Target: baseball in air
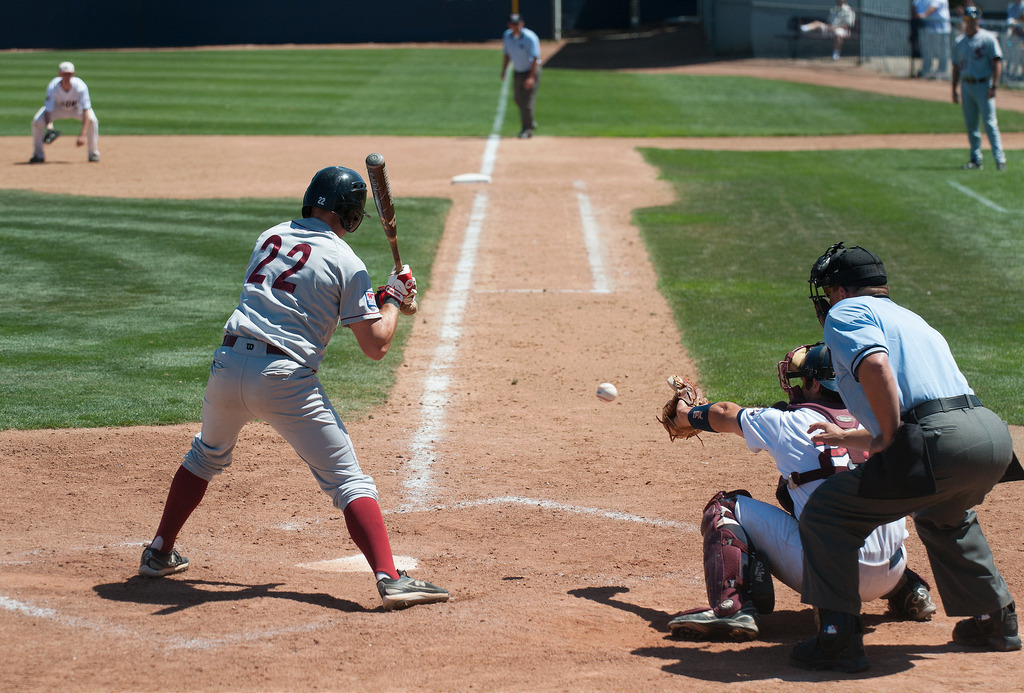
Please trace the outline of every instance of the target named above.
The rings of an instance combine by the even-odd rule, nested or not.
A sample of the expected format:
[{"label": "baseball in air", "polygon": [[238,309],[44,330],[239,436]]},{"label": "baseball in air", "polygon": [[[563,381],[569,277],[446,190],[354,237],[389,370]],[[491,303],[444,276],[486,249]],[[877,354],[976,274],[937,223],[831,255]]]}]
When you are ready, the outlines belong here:
[{"label": "baseball in air", "polygon": [[617,389],[613,384],[605,382],[599,385],[596,392],[598,398],[606,402],[610,402],[615,400],[618,394]]}]

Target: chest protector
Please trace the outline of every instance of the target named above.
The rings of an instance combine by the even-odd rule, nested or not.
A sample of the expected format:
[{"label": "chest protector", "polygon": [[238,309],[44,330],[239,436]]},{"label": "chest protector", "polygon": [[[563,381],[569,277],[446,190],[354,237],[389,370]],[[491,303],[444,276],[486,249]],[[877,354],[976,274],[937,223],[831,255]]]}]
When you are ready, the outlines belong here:
[{"label": "chest protector", "polygon": [[[793,472],[788,477],[780,476],[776,492],[776,497],[780,505],[791,515],[795,515],[793,500],[788,491],[810,482],[827,478],[843,468],[835,466],[835,459],[849,455],[851,463],[861,464],[868,459],[867,451],[858,451],[854,453],[843,447],[826,447],[818,455],[819,468],[802,472]],[[778,402],[772,407],[784,411],[794,411],[800,409],[811,409],[821,414],[830,422],[845,430],[850,430],[858,427],[858,422],[847,409],[818,402],[808,402],[796,404],[785,402]]]}]

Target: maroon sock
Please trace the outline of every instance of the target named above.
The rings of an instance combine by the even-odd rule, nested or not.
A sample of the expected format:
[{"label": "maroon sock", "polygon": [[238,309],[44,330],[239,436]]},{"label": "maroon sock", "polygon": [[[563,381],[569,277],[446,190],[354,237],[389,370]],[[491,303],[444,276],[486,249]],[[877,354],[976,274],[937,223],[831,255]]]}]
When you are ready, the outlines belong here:
[{"label": "maroon sock", "polygon": [[179,532],[191,514],[199,504],[205,495],[209,482],[193,474],[182,465],[177,471],[172,481],[156,536],[163,539],[161,551],[169,553],[173,547]]},{"label": "maroon sock", "polygon": [[344,511],[345,522],[351,538],[364,555],[375,575],[380,572],[384,572],[394,579],[398,577],[387,532],[379,505],[375,499],[368,497],[360,497],[348,504]]}]

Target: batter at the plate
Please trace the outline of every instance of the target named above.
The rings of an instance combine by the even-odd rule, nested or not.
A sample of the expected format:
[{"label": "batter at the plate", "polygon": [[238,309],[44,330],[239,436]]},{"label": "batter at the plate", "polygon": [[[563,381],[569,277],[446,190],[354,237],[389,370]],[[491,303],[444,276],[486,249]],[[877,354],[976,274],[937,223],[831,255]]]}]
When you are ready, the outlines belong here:
[{"label": "batter at the plate", "polygon": [[343,239],[357,229],[364,217],[367,188],[361,176],[351,169],[334,165],[316,172],[302,200],[302,219],[281,223],[260,234],[244,275],[239,304],[226,322],[222,346],[215,352],[202,410],[202,426],[173,479],[155,538],[142,554],[139,574],[157,578],[186,570],[191,563],[174,548],[179,531],[203,498],[209,482],[229,466],[239,432],[246,423],[258,418],[273,426],[308,465],[320,487],[343,512],[349,534],[370,563],[385,610],[449,600],[449,592],[431,583],[413,579],[396,570],[373,479],[362,471],[346,429],[316,376],[328,343],[339,325],[350,328],[364,354],[375,361],[385,357],[395,333],[401,304],[415,294],[415,281],[407,264],[391,273],[387,284],[375,293],[364,264]]}]

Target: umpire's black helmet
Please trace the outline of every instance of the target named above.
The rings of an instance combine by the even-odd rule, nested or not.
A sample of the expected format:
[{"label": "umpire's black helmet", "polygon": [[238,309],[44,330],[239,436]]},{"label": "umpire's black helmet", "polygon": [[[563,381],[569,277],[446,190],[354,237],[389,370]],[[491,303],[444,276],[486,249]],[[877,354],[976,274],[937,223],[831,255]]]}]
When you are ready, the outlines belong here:
[{"label": "umpire's black helmet", "polygon": [[355,231],[366,215],[364,211],[367,194],[367,186],[359,174],[351,169],[339,166],[332,166],[320,170],[315,174],[306,191],[303,200],[302,213],[303,217],[309,217],[312,207],[321,208],[335,213],[339,218],[343,229],[350,233]]},{"label": "umpire's black helmet", "polygon": [[827,249],[825,253],[815,261],[808,280],[811,290],[810,298],[814,305],[818,319],[823,325],[830,308],[830,301],[828,297],[819,293],[820,289],[839,286],[850,287],[882,286],[887,284],[887,275],[881,259],[875,254],[859,246],[846,248],[841,240]]},{"label": "umpire's black helmet", "polygon": [[813,286],[820,287],[842,286],[857,287],[886,285],[887,277],[883,263],[877,255],[859,246],[848,248],[841,242],[830,247],[813,265],[809,281]]}]

